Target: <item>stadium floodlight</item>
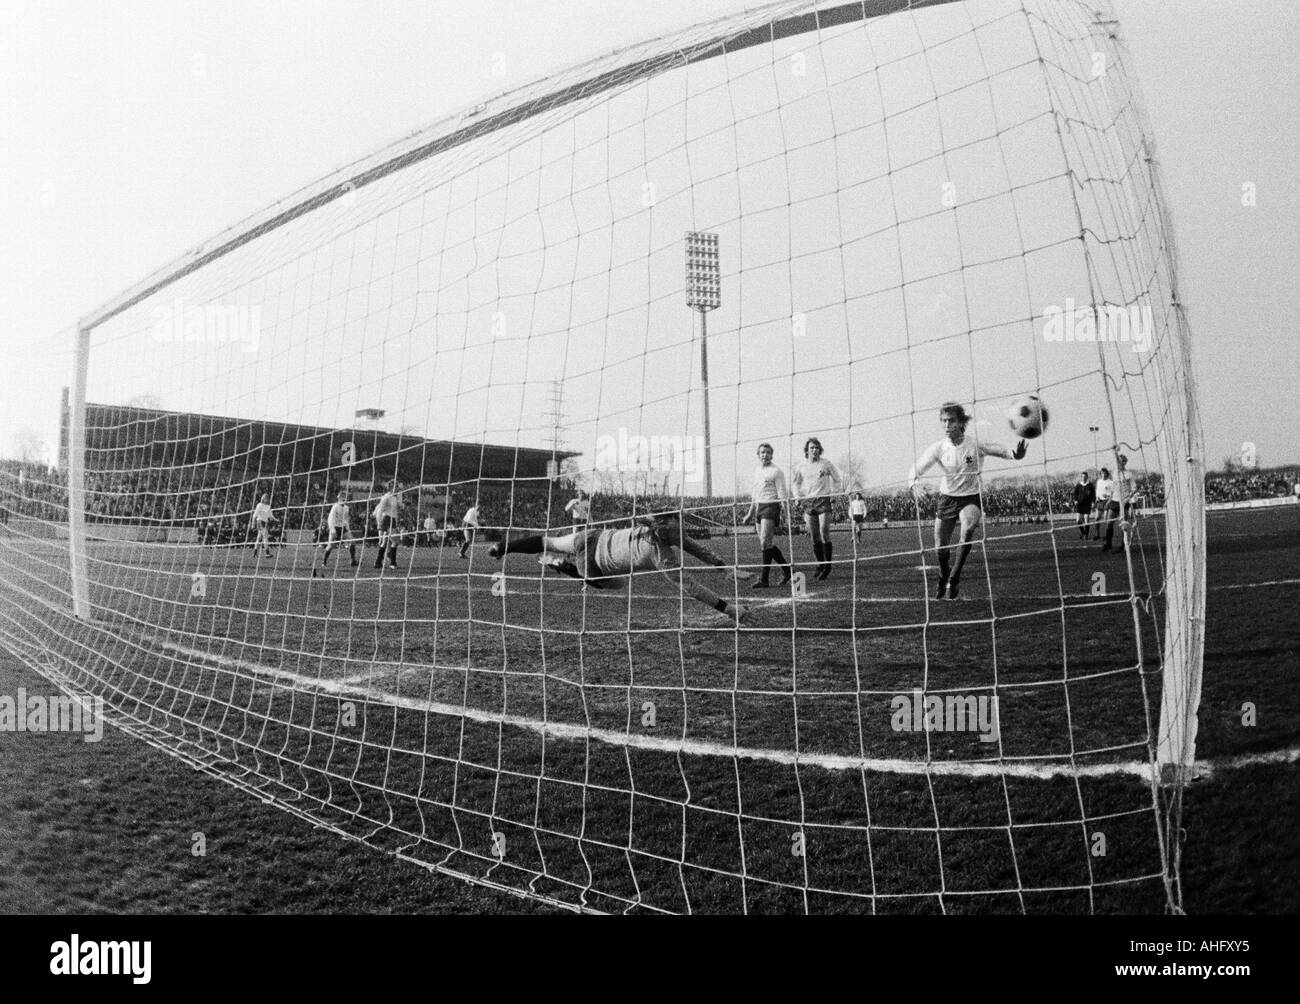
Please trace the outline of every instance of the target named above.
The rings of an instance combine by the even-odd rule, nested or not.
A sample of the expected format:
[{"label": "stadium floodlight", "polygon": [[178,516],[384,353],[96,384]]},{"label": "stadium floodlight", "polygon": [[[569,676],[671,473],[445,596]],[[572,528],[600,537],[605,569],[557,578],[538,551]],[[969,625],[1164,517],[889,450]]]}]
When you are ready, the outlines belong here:
[{"label": "stadium floodlight", "polygon": [[1093,462],[1094,477],[1099,469],[1099,463],[1097,441],[1097,435],[1101,428],[1096,425],[1091,425],[1087,428],[1092,435],[1093,447]]},{"label": "stadium floodlight", "polygon": [[719,255],[719,238],[717,234],[689,230],[686,234],[686,302],[697,314],[701,377],[704,447],[704,496],[712,499],[712,449],[707,344],[707,313],[721,305],[721,275]]},{"label": "stadium floodlight", "polygon": [[717,234],[689,230],[686,234],[686,304],[702,314],[721,306],[721,275],[719,255],[719,238]]},{"label": "stadium floodlight", "polygon": [[[111,721],[284,809],[446,873],[579,909],[610,911],[1177,911],[1182,782],[1194,765],[1204,623],[1203,443],[1172,239],[1130,60],[1091,0],[1006,0],[992,16],[959,0],[784,1],[628,47],[448,117],[243,220],[80,321],[69,405],[68,484],[51,484],[35,562],[11,563],[0,583],[0,638],[38,672],[104,700]],[[844,499],[830,468],[804,459],[813,435],[835,461],[868,456],[877,485],[900,485],[922,450],[935,450],[941,403],[974,400],[982,441],[1009,433],[983,409],[1050,387],[1051,423],[1020,462],[990,451],[986,481],[971,490],[1013,517],[1048,499],[1011,538],[974,539],[959,606],[935,601],[932,499],[881,488],[889,540],[869,556],[825,540],[832,589],[795,575],[785,595],[737,615],[740,576],[786,547],[807,568],[807,540],[728,532],[710,592],[688,592],[681,566],[661,567],[669,529],[644,527],[645,492],[685,451],[638,432],[697,427],[696,350],[681,317],[681,235],[686,233],[686,305],[699,316],[706,484],[747,482],[759,443],[770,444],[795,485],[829,485],[804,515],[834,523]],[[462,553],[422,549],[413,571],[318,576],[317,536],[349,487],[359,537],[375,513],[334,452],[364,405],[383,409],[430,436],[416,446],[377,430],[361,474],[408,463],[422,487],[384,518],[463,536]],[[1077,604],[1097,557],[1054,545],[1051,505],[1092,433],[1123,448],[1164,500],[1159,520],[1124,520],[1103,603]],[[628,534],[589,552],[648,562],[628,573],[634,588],[607,592],[573,556],[496,564],[487,544],[557,529]],[[601,433],[592,505],[570,506],[555,483],[556,423],[535,419],[562,380],[566,430]],[[1153,316],[1139,339],[1059,338],[1077,302],[1138,305]],[[712,442],[705,316],[721,305],[719,245],[728,246],[728,323],[714,332],[719,442]],[[286,545],[260,562],[237,537],[257,502],[264,492]],[[104,406],[162,385],[179,407],[149,426]],[[1106,859],[1089,846],[1098,828],[1126,851]],[[648,206],[627,179],[649,177],[659,194]],[[1032,491],[1004,487],[1007,471],[1028,472]],[[355,728],[341,726],[343,704],[359,705]]]}]

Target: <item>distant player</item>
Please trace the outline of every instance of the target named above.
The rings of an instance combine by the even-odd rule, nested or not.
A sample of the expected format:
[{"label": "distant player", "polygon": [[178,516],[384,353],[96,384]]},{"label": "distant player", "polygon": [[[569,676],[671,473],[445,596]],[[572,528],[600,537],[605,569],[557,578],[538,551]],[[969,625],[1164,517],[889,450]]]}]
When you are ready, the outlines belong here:
[{"label": "distant player", "polygon": [[1128,459],[1126,455],[1118,454],[1118,471],[1116,479],[1116,494],[1122,506],[1122,513],[1125,520],[1131,519],[1135,501],[1138,496],[1138,490],[1136,478],[1127,468]]},{"label": "distant player", "polygon": [[590,520],[591,504],[588,496],[583,490],[579,490],[576,497],[568,502],[565,509],[573,524],[572,528],[574,533],[587,528]]},{"label": "distant player", "polygon": [[867,513],[867,506],[861,492],[856,492],[849,504],[849,513],[853,523],[855,544],[860,541],[860,537],[865,521]]},{"label": "distant player", "polygon": [[475,541],[476,533],[480,528],[479,517],[479,506],[475,503],[467,510],[462,519],[462,529],[463,539],[459,553],[462,559],[468,558],[469,551]]},{"label": "distant player", "polygon": [[[1105,541],[1102,551],[1111,551],[1116,520],[1121,518],[1126,521],[1130,520],[1133,509],[1133,501],[1136,495],[1136,480],[1133,474],[1127,470],[1128,457],[1120,453],[1117,458],[1118,468],[1113,491],[1109,507]],[[1123,553],[1125,549],[1123,535],[1119,551]]]},{"label": "distant player", "polygon": [[1111,507],[1113,502],[1115,506],[1114,513],[1118,516],[1118,503],[1114,501],[1115,483],[1108,468],[1103,467],[1096,483],[1096,513],[1094,523],[1094,540],[1100,539],[1103,523],[1107,526],[1108,535],[1107,543],[1101,550],[1110,550],[1110,536],[1113,517]]},{"label": "distant player", "polygon": [[[1013,452],[998,444],[982,444],[967,428],[971,417],[959,403],[947,402],[940,408],[940,419],[947,436],[923,452],[909,473],[909,487],[915,495],[918,490],[918,478],[937,463],[943,471],[940,487],[940,500],[934,528],[934,539],[940,567],[940,578],[936,598],[957,599],[961,573],[982,519],[982,508],[980,494],[983,456],[1020,460],[1027,453],[1027,442],[1021,438]],[[950,543],[953,531],[960,524],[960,548],[955,564],[950,561]]]},{"label": "distant player", "polygon": [[783,574],[781,585],[786,585],[791,579],[791,567],[775,542],[775,533],[780,524],[782,509],[788,505],[789,496],[783,472],[773,462],[774,449],[769,443],[761,443],[757,450],[760,463],[754,474],[750,506],[741,522],[746,524],[756,520],[756,531],[759,538],[762,556],[762,569],[759,579],[752,584],[754,589],[769,588],[769,565],[776,561]]},{"label": "distant player", "polygon": [[[679,577],[682,591],[725,615],[740,625],[750,612],[744,606],[725,600],[681,570],[684,562],[676,549],[680,548],[705,563],[715,567],[727,567],[723,560],[683,533],[680,517],[676,513],[663,515],[625,529],[588,529],[560,536],[530,535],[507,540],[491,546],[488,554],[498,561],[508,553],[553,554],[547,566],[596,588],[620,588],[619,578],[639,572],[658,571],[676,585]],[[751,578],[750,572],[736,571],[737,578]]]},{"label": "distant player", "polygon": [[1096,500],[1096,486],[1090,479],[1088,472],[1083,471],[1079,482],[1075,484],[1073,491],[1074,502],[1077,516],[1076,523],[1082,539],[1088,540],[1090,516]]},{"label": "distant player", "polygon": [[255,549],[258,557],[271,557],[270,546],[270,525],[273,521],[277,521],[269,504],[269,494],[264,493],[255,507],[253,512],[252,521],[256,536]]},{"label": "distant player", "polygon": [[336,502],[330,509],[326,519],[326,527],[328,534],[327,544],[321,562],[321,568],[328,567],[329,560],[336,546],[346,539],[352,567],[358,567],[356,547],[351,535],[351,519],[348,492],[340,491]]},{"label": "distant player", "polygon": [[373,510],[373,516],[379,531],[379,546],[374,568],[382,571],[385,549],[388,552],[390,567],[398,568],[396,558],[398,539],[396,523],[399,509],[399,504],[396,492],[397,482],[395,480],[389,483],[387,490]]},{"label": "distant player", "polygon": [[817,566],[814,579],[826,579],[832,570],[833,546],[829,535],[832,503],[835,496],[842,492],[842,477],[834,464],[824,458],[822,445],[817,437],[808,437],[804,447],[805,460],[794,467],[791,485],[794,497],[800,500],[806,527],[811,538]]}]

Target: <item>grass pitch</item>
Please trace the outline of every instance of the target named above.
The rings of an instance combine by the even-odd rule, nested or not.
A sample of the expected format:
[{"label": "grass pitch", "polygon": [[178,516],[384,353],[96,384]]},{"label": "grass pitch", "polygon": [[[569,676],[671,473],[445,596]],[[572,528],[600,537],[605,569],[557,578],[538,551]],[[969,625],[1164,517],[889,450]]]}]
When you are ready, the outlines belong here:
[{"label": "grass pitch", "polygon": [[[480,549],[465,563],[450,549],[404,551],[399,572],[350,569],[344,552],[329,579],[310,578],[314,548],[286,549],[259,563],[250,551],[167,545],[92,545],[92,597],[100,621],[91,629],[66,618],[64,552],[54,541],[0,541],[4,592],[15,601],[0,630],[21,653],[76,688],[106,695],[122,722],[157,746],[327,829],[307,830],[305,863],[330,853],[360,854],[330,829],[424,864],[567,904],[610,910],[946,912],[1160,911],[1164,903],[1156,792],[1124,765],[1143,765],[1159,709],[1162,606],[1143,594],[1157,576],[1159,521],[1143,521],[1131,559],[1137,602],[1130,600],[1128,559],[1080,542],[1071,526],[996,526],[968,563],[961,600],[935,602],[915,528],[865,533],[855,555],[850,533],[836,532],[836,573],[799,599],[772,589],[741,632],[659,576],[640,577],[618,592],[585,590],[520,556],[499,567]],[[1294,605],[1297,512],[1287,509],[1210,516],[1209,628],[1198,754],[1215,762],[1295,746],[1297,628],[1286,611]],[[1184,887],[1188,909],[1243,911],[1294,908],[1295,838],[1277,831],[1295,789],[1295,764],[1219,770],[1187,793]],[[999,741],[983,743],[977,733],[896,732],[891,700],[914,692],[999,696]],[[379,858],[423,894],[395,896],[405,909],[467,902],[465,890]],[[1234,873],[1258,845],[1231,842],[1254,809],[1277,849],[1247,877]],[[208,909],[293,909],[283,895],[202,903]],[[174,784],[165,786],[166,818],[204,815]],[[710,542],[740,564],[756,560],[751,538]],[[161,909],[167,901],[158,882],[132,906],[127,891],[119,909]],[[476,889],[480,909],[513,909],[521,901]],[[266,881],[292,888],[295,863],[283,857]],[[1244,702],[1256,706],[1256,725],[1241,724]],[[794,541],[796,562],[809,557],[805,536]],[[727,576],[700,572],[722,592]],[[253,805],[225,788],[220,801]],[[331,908],[307,894],[302,909]],[[71,791],[97,804],[102,790]]]}]

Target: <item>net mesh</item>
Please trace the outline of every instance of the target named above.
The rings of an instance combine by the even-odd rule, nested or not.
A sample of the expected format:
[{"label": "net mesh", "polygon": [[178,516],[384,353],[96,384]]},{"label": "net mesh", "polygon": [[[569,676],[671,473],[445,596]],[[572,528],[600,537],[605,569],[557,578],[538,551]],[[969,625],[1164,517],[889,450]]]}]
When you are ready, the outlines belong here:
[{"label": "net mesh", "polygon": [[[442,871],[571,907],[610,911],[1096,911],[1177,909],[1180,782],[1194,755],[1204,557],[1199,430],[1173,256],[1147,127],[1113,19],[1076,0],[969,0],[945,3],[777,4],[623,50],[446,119],[233,227],[85,319],[84,476],[75,433],[60,473],[12,466],[0,478],[7,527],[0,639],[56,684],[105,699],[112,721],[148,742],[316,823]],[[982,512],[956,598],[940,597],[932,524],[944,503],[934,470],[909,491],[909,467],[943,435],[939,405],[961,401],[972,416],[965,444],[1016,445],[1006,409],[1027,394],[1046,403],[1049,421],[1022,461],[987,457],[977,489]],[[748,519],[760,442],[791,483],[815,435],[835,467],[819,499],[781,500],[773,545],[795,573],[789,585]],[[716,234],[721,298],[706,319],[686,305],[685,233]],[[84,575],[69,572],[68,467],[84,484]],[[1077,525],[1075,481],[1108,467],[1115,501]],[[681,534],[637,565],[638,518],[669,512]],[[624,580],[578,581],[588,549]],[[495,557],[489,547],[542,536],[541,549]],[[89,617],[73,616],[76,580],[85,579]],[[801,530],[826,520],[829,550]]]}]

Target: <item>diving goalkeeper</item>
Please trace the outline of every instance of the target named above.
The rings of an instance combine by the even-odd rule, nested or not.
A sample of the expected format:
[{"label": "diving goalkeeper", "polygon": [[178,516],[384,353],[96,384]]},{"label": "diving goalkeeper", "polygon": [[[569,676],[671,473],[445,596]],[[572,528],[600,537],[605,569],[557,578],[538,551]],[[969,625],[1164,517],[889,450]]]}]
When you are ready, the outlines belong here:
[{"label": "diving goalkeeper", "polygon": [[[589,529],[558,536],[534,535],[521,536],[494,544],[489,550],[490,557],[499,560],[509,553],[550,554],[549,567],[595,588],[620,588],[618,578],[640,572],[657,571],[676,584],[679,577],[682,590],[695,599],[726,615],[738,624],[743,623],[750,612],[745,606],[722,598],[683,571],[683,560],[677,548],[714,567],[730,567],[719,557],[684,534],[678,514],[666,514],[625,529]],[[753,575],[742,570],[735,570],[736,578],[749,579]]]}]

